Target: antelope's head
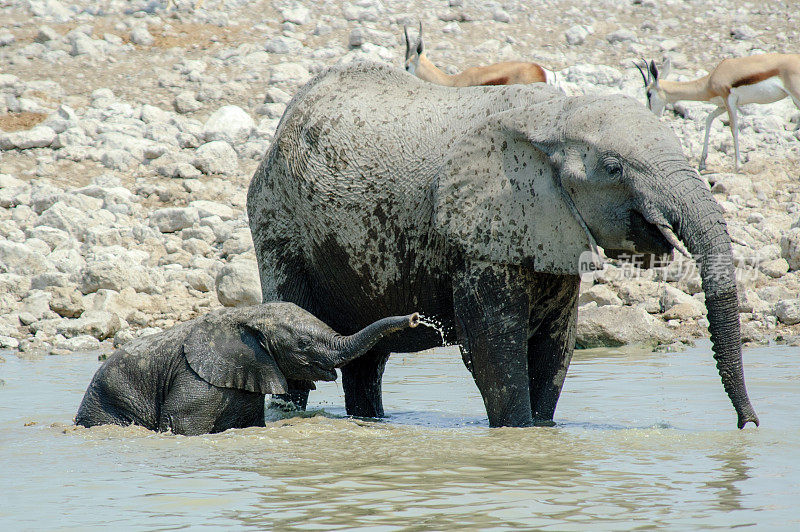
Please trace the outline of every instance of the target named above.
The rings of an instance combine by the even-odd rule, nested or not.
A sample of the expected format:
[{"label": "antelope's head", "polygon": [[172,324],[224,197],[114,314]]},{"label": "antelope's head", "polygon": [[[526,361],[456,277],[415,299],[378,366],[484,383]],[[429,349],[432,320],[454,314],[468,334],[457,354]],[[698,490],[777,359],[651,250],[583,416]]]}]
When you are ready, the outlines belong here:
[{"label": "antelope's head", "polygon": [[669,73],[671,65],[668,58],[662,64],[660,73],[654,61],[647,62],[645,59],[642,65],[634,62],[643,79],[646,92],[647,101],[647,105],[650,110],[658,116],[661,116],[665,108],[667,101],[666,95],[659,83],[659,80],[665,78]]},{"label": "antelope's head", "polygon": [[416,43],[412,46],[408,33],[407,27],[404,25],[404,32],[406,48],[404,67],[410,74],[415,75],[417,69],[418,69],[421,57],[424,52],[424,45],[422,37],[422,24],[420,20],[419,27],[419,34]]}]

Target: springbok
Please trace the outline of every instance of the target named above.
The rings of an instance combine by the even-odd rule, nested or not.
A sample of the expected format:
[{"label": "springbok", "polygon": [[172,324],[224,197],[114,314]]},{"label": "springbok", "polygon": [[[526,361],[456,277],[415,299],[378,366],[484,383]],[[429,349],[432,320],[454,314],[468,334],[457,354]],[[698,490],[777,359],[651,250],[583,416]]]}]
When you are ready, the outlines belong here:
[{"label": "springbok", "polygon": [[438,68],[431,62],[427,58],[424,51],[424,43],[422,37],[422,25],[420,21],[419,36],[416,44],[412,46],[408,33],[407,27],[404,26],[405,43],[406,43],[405,68],[408,72],[423,80],[440,85],[459,87],[485,85],[526,84],[540,82],[557,85],[556,73],[546,69],[536,63],[530,62],[503,62],[481,67],[471,67],[458,74],[449,75]]},{"label": "springbok", "polygon": [[663,113],[666,104],[683,100],[706,101],[714,104],[718,107],[711,111],[706,119],[704,145],[698,169],[704,170],[708,149],[710,130],[713,120],[726,111],[730,119],[729,123],[733,138],[735,155],[735,171],[739,168],[738,120],[737,111],[738,106],[752,103],[769,104],[790,97],[800,110],[800,54],[783,54],[773,53],[725,59],[707,75],[692,81],[669,81],[664,79],[670,72],[670,63],[668,59],[662,64],[660,71],[652,60],[642,66],[636,64],[644,81],[649,109],[659,116]]}]

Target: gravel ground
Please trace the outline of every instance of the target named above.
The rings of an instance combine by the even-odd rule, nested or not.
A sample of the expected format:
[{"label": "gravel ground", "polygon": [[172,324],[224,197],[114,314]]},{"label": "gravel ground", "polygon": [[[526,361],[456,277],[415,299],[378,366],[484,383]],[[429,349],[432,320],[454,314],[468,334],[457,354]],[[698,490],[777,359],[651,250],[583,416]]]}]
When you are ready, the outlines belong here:
[{"label": "gravel ground", "polygon": [[[260,299],[255,260],[244,208],[247,185],[292,94],[315,73],[334,63],[366,59],[400,65],[403,57],[402,26],[423,20],[428,58],[449,72],[502,60],[535,60],[558,72],[564,90],[573,95],[585,92],[622,93],[644,100],[640,77],[632,60],[671,57],[673,80],[700,76],[723,58],[763,52],[800,52],[800,12],[788,2],[753,3],[678,1],[412,2],[365,0],[346,2],[208,0],[0,1],[0,346],[31,354],[101,349],[191,318],[217,306],[255,303]],[[741,315],[745,340],[798,342],[800,327],[800,131],[800,113],[789,100],[742,109],[740,141],[745,164],[733,175],[732,142],[728,128],[719,120],[712,130],[706,178],[726,212],[740,274]],[[583,279],[578,343],[587,346],[656,341],[671,346],[706,334],[702,291],[691,263],[678,262],[665,272],[640,271],[618,263]],[[685,102],[662,118],[675,130],[692,162],[698,161],[708,103]]]}]

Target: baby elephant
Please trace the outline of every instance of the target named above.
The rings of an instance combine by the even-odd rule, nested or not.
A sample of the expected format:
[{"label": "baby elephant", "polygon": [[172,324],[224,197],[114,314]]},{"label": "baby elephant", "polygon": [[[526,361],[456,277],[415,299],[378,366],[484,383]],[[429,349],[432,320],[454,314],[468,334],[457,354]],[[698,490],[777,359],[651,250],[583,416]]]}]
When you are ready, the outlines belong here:
[{"label": "baby elephant", "polygon": [[264,394],[285,394],[288,390],[287,379],[294,381],[336,380],[335,369],[364,354],[383,337],[393,332],[419,325],[419,314],[383,318],[351,336],[341,336],[316,317],[291,303],[274,302],[255,306],[220,310],[159,333],[136,339],[126,344],[110,356],[94,375],[76,415],[75,423],[87,427],[105,424],[140,425],[150,429],[188,435],[218,432],[228,429],[264,425]]}]

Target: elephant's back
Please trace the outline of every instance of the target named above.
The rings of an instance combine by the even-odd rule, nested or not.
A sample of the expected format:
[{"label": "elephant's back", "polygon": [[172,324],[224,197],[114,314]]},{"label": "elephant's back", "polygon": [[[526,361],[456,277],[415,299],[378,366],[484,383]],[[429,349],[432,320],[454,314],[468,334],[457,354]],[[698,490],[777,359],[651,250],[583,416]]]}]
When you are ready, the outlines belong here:
[{"label": "elephant's back", "polygon": [[182,346],[190,327],[189,321],[162,332],[133,339],[119,348],[105,360],[92,378],[76,415],[76,423],[87,427],[105,424],[134,424],[154,430],[158,427],[159,400],[182,352]]},{"label": "elephant's back", "polygon": [[[417,225],[418,217],[428,215],[426,200],[430,186],[451,145],[463,136],[474,122],[487,116],[487,103],[498,101],[495,87],[448,88],[424,82],[403,71],[378,64],[364,63],[328,69],[302,88],[289,105],[279,125],[271,147],[254,176],[248,194],[248,209],[251,219],[270,220],[273,232],[286,234],[293,227],[302,234],[339,223],[342,210],[360,216],[391,217],[400,224]],[[401,205],[414,206],[414,220],[402,220],[404,212],[388,213],[377,206]]]}]

